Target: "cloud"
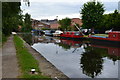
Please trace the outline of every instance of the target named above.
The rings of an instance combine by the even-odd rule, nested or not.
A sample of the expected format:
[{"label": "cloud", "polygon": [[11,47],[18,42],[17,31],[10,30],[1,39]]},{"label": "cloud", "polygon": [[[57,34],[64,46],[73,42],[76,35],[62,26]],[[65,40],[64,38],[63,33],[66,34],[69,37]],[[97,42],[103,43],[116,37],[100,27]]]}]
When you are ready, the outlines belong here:
[{"label": "cloud", "polygon": [[74,14],[79,13],[80,9],[80,6],[83,6],[79,3],[75,3],[74,5],[70,3],[68,4],[62,2],[58,3],[54,3],[50,2],[52,3],[37,2],[31,2],[31,6],[29,7],[25,6],[23,2],[21,7],[23,11],[23,14],[27,13],[31,14],[32,17],[35,18],[46,16],[48,17],[49,15],[49,17],[54,16],[56,16],[61,15],[59,16],[63,15]]},{"label": "cloud", "polygon": [[105,11],[104,14],[114,13],[113,12],[115,11]]},{"label": "cloud", "polygon": [[[73,17],[77,18],[81,18],[80,17],[79,11],[82,9],[80,9],[84,3],[80,3],[80,0],[75,0],[77,2],[68,2],[67,0],[64,2],[51,2],[53,1],[49,2],[32,2],[30,3],[30,7],[25,6],[25,3],[22,3],[21,9],[23,10],[23,14],[27,13],[31,14],[31,17],[35,19],[55,19],[57,15],[59,19],[66,18],[64,17],[75,18]],[[118,3],[116,2],[103,2],[105,9],[106,10],[105,13],[106,14],[114,12],[114,10],[118,8]],[[72,1],[73,1],[73,0],[69,0]]]}]

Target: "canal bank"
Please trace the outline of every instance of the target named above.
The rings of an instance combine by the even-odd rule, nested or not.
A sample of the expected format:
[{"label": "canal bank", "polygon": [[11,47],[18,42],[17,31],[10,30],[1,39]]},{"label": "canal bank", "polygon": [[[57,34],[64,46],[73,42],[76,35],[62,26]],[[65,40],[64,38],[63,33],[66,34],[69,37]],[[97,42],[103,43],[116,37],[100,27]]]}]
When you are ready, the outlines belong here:
[{"label": "canal bank", "polygon": [[29,53],[31,53],[36,60],[38,61],[39,65],[39,67],[41,74],[52,78],[57,78],[62,79],[60,78],[64,79],[63,78],[66,80],[70,79],[64,74],[60,71],[53,65],[43,57],[40,53],[35,50],[27,43],[22,39],[24,42],[24,46],[28,49]]},{"label": "canal bank", "polygon": [[[98,45],[94,45],[90,44],[85,41],[76,41],[64,39],[54,37],[44,36],[37,35],[33,34],[21,34],[20,36],[34,49],[38,52],[43,56],[58,69],[70,78],[105,78],[117,78],[118,66],[117,61],[118,63],[119,52],[116,52],[116,50],[120,50],[119,47],[114,48],[114,47],[111,46],[107,47],[103,46],[101,47]],[[112,53],[113,52],[115,53]],[[94,73],[96,74],[93,74]]]}]

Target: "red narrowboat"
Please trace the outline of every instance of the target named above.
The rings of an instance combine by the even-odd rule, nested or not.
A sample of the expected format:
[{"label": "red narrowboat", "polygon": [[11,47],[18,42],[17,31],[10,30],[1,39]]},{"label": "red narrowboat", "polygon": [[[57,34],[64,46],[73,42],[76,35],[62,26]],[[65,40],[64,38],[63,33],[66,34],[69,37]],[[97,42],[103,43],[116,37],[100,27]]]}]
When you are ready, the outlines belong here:
[{"label": "red narrowboat", "polygon": [[109,47],[109,45],[120,46],[120,32],[118,31],[113,31],[115,32],[110,32],[108,35],[108,37],[98,36],[93,35],[89,36],[89,37],[91,41],[91,43],[100,44],[108,45]]},{"label": "red narrowboat", "polygon": [[72,32],[68,31],[70,32],[65,32],[61,34],[60,35],[61,39],[62,38],[74,39],[75,41],[75,39],[80,40],[78,39],[83,39],[83,34],[80,32]]}]

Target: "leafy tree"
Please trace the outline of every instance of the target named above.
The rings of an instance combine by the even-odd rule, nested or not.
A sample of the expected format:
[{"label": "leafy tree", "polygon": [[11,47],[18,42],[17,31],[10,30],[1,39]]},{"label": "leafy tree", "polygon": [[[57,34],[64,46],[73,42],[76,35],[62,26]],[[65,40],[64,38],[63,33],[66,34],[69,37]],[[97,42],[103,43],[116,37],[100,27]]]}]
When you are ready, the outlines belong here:
[{"label": "leafy tree", "polygon": [[120,12],[119,14],[117,10],[116,9],[112,15],[111,13],[111,19],[110,17],[111,21],[111,25],[110,26],[115,30],[120,30],[120,20],[119,22],[120,18]]},{"label": "leafy tree", "polygon": [[60,20],[59,21],[60,26],[61,24],[60,28],[63,30],[68,30],[71,24],[71,19],[67,18]]},{"label": "leafy tree", "polygon": [[83,27],[88,28],[96,28],[101,24],[102,18],[104,16],[102,16],[104,12],[104,8],[102,3],[93,1],[89,2],[88,2],[83,5],[81,12],[82,16],[82,21],[83,19],[82,23],[83,21]]},{"label": "leafy tree", "polygon": [[21,10],[20,8],[21,4],[20,2],[6,2],[2,3],[2,27],[3,25],[2,30],[3,34],[8,35],[18,27],[19,21],[18,22],[19,18],[19,17]]},{"label": "leafy tree", "polygon": [[27,13],[26,12],[24,22],[24,26],[22,30],[28,32],[32,30],[32,25],[31,27],[32,24],[31,19],[31,15]]},{"label": "leafy tree", "polygon": [[103,24],[102,22],[101,27],[102,30],[104,25],[104,29],[107,30],[114,28],[112,29],[115,30],[119,30],[120,32],[120,21],[119,23],[120,17],[120,12],[119,14],[117,10],[115,10],[114,13],[106,14],[103,15],[103,21],[102,19]]}]

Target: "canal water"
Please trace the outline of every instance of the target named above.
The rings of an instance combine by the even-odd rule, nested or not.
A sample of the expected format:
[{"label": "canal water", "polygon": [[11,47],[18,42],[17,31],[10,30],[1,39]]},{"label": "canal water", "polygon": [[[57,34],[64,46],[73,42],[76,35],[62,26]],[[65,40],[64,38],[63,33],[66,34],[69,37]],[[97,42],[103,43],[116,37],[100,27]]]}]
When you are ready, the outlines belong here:
[{"label": "canal water", "polygon": [[23,34],[21,35],[26,42],[30,44],[32,48],[33,48],[46,58],[49,61],[57,68],[70,78],[118,78],[118,71],[119,65],[118,67],[118,62],[120,59],[120,47],[106,46],[101,44],[101,45],[94,44],[90,44],[90,42],[86,40],[77,41],[65,39],[58,38],[58,37],[40,36],[33,34]]}]

